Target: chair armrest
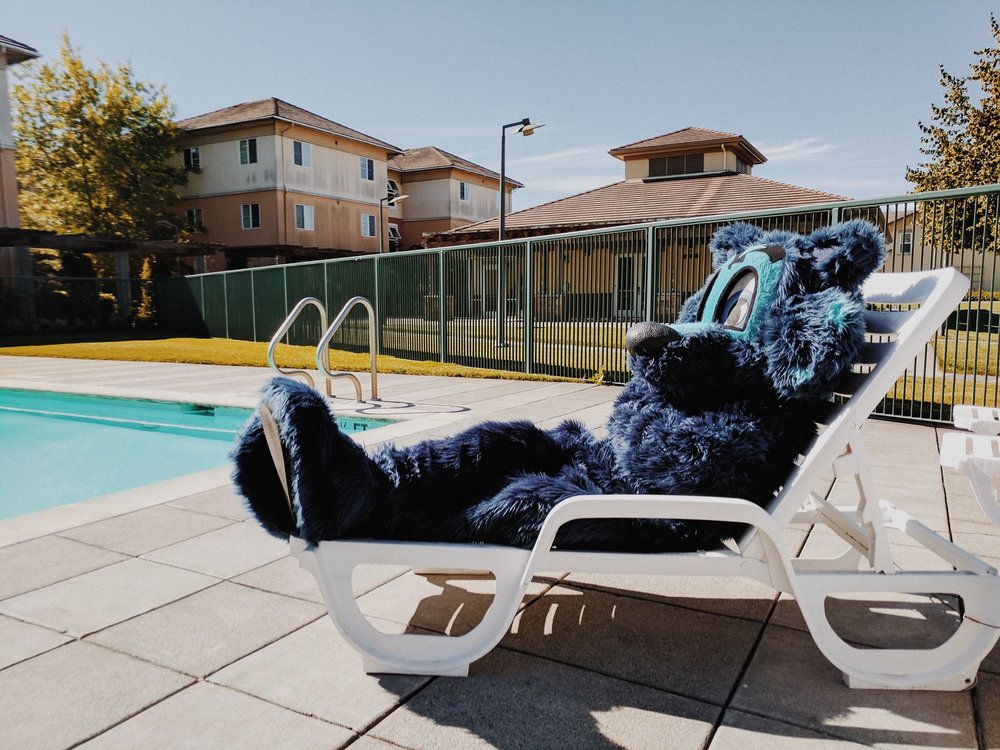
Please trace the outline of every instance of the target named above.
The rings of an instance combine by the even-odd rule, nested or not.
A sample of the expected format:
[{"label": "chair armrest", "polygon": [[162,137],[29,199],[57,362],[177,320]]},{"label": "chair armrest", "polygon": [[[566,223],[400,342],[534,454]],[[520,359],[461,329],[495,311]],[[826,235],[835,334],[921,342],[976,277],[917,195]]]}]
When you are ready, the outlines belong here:
[{"label": "chair armrest", "polygon": [[581,519],[598,519],[631,518],[716,521],[751,525],[759,531],[768,559],[779,566],[785,577],[792,575],[789,561],[784,553],[780,529],[766,510],[744,499],[716,496],[611,494],[607,495],[580,495],[563,500],[550,511],[541,528],[524,573],[525,581],[530,580],[533,571],[545,569],[545,559],[549,555],[558,530],[566,523]]}]

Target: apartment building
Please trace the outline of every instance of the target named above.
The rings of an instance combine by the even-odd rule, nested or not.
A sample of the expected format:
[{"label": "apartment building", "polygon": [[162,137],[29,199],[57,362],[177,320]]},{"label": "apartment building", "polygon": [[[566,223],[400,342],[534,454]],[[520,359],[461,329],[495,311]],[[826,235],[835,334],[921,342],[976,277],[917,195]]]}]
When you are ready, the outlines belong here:
[{"label": "apartment building", "polygon": [[[389,180],[396,180],[407,197],[400,205],[393,217],[400,222],[398,242],[399,249],[409,249],[421,246],[425,234],[444,232],[498,215],[500,174],[436,147],[427,146],[406,150],[389,161]],[[512,191],[524,185],[507,177],[506,210],[510,211]]]},{"label": "apartment building", "polygon": [[[177,122],[184,132],[182,152],[178,156],[189,170],[189,184],[179,189],[181,219],[199,240],[224,246],[207,264],[206,271],[364,253],[388,252],[420,245],[422,232],[452,228],[498,215],[499,175],[434,147],[406,150],[275,98],[240,104]],[[521,183],[508,181],[508,193]],[[392,199],[405,195],[396,205]]]},{"label": "apartment building", "polygon": [[[20,226],[18,203],[18,190],[15,163],[15,145],[13,135],[7,77],[8,68],[38,57],[38,51],[27,45],[4,36],[0,36],[0,227],[15,228]],[[0,247],[0,276],[12,276],[29,273],[30,259],[26,249],[17,247]]]}]

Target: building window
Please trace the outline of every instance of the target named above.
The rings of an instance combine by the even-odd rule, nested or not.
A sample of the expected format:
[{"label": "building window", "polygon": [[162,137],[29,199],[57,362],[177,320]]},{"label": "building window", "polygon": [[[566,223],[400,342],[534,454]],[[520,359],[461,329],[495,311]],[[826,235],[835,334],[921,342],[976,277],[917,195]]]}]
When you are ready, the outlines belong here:
[{"label": "building window", "polygon": [[361,233],[363,237],[376,237],[376,217],[372,214],[361,214]]},{"label": "building window", "polygon": [[200,151],[199,147],[192,147],[188,148],[185,148],[183,153],[185,169],[196,172],[200,170]]},{"label": "building window", "polygon": [[388,233],[390,240],[397,241],[401,240],[401,234],[399,230],[398,225],[390,223],[388,226]]},{"label": "building window", "polygon": [[305,230],[314,231],[314,209],[313,205],[295,204],[295,225],[297,229]]},{"label": "building window", "polygon": [[360,175],[362,180],[374,180],[374,161],[367,157],[360,157]]},{"label": "building window", "polygon": [[293,160],[295,165],[306,167],[311,167],[311,144],[298,141],[293,141]]},{"label": "building window", "polygon": [[241,139],[239,143],[240,151],[240,164],[243,165],[257,163],[257,138]]},{"label": "building window", "polygon": [[908,254],[912,253],[913,237],[913,232],[904,232],[900,234],[899,254]]},{"label": "building window", "polygon": [[392,179],[387,179],[387,194],[390,199],[390,204],[402,193],[396,180]]},{"label": "building window", "polygon": [[203,216],[202,208],[186,209],[186,223],[188,228],[194,231],[204,231]]},{"label": "building window", "polygon": [[241,210],[242,228],[246,230],[260,227],[260,204],[255,203],[253,204],[241,204]]},{"label": "building window", "polygon": [[738,173],[749,174],[750,171],[748,163],[740,157],[736,157],[737,171]]},{"label": "building window", "polygon": [[465,201],[469,201],[470,191],[470,187],[468,183],[464,182],[459,182],[459,194],[460,200]]},{"label": "building window", "polygon": [[649,162],[649,177],[674,176],[678,175],[704,173],[704,154],[695,154],[652,158]]}]

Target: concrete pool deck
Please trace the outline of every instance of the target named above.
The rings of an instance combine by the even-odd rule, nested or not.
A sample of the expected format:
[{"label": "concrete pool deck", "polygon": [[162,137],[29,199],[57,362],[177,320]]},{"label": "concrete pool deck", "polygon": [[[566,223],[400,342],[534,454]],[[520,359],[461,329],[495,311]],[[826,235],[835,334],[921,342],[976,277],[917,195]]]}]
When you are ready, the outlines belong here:
[{"label": "concrete pool deck", "polygon": [[[0,747],[8,748],[357,748],[361,749],[487,747],[768,748],[938,747],[1000,749],[1000,648],[986,657],[975,689],[960,693],[849,690],[812,643],[793,601],[751,581],[582,575],[538,579],[508,636],[463,679],[363,675],[360,658],[338,635],[326,614],[314,581],[287,556],[287,546],[263,533],[234,496],[223,468],[0,523]],[[444,435],[485,419],[528,418],[544,426],[572,417],[598,429],[619,389],[582,383],[549,383],[380,375],[381,405],[358,406],[350,399],[336,399],[336,410],[405,420],[360,439],[404,442]],[[993,565],[1000,565],[1000,530],[980,512],[965,478],[938,468],[939,428],[869,420],[863,428],[882,494]],[[252,406],[267,369],[6,357],[0,356],[0,386]],[[384,630],[424,629],[461,633],[485,609],[490,597],[482,579],[419,577],[403,568],[373,567],[359,571],[354,582],[362,609]],[[947,607],[917,598],[874,602],[841,601],[832,615],[846,638],[875,647],[898,635],[917,648],[948,626]],[[831,538],[807,526],[788,531],[789,542],[811,551],[830,549]],[[904,544],[893,550],[905,565],[920,553]]]}]

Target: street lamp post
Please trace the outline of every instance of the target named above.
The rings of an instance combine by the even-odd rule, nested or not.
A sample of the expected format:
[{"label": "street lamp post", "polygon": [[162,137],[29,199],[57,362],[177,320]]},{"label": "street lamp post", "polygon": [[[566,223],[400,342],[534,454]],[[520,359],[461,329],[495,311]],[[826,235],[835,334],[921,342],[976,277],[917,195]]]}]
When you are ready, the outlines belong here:
[{"label": "street lamp post", "polygon": [[398,195],[394,197],[388,195],[379,200],[378,224],[377,228],[379,240],[379,254],[383,254],[384,242],[382,220],[384,205],[393,206],[409,197],[408,195]]},{"label": "street lamp post", "polygon": [[[505,237],[506,191],[505,157],[505,142],[507,129],[514,128],[524,136],[531,136],[536,129],[545,126],[541,124],[532,124],[528,117],[521,120],[503,125],[501,129],[500,189],[499,226],[498,240],[503,241]],[[502,245],[497,248],[498,256],[497,283],[497,336],[496,347],[507,347],[505,332],[506,306],[504,255],[504,249]]]}]

